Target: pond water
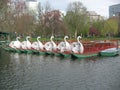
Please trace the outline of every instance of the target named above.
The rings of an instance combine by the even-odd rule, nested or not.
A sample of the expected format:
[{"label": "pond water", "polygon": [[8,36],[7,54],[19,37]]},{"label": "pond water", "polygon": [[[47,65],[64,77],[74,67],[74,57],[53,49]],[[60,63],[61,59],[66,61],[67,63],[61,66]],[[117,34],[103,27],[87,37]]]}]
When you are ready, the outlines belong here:
[{"label": "pond water", "polygon": [[37,55],[27,54],[23,54],[13,53],[7,52],[1,49],[0,50],[0,90],[120,90],[120,56],[114,57],[94,58],[78,60],[73,60],[69,58],[62,58],[54,56]]}]

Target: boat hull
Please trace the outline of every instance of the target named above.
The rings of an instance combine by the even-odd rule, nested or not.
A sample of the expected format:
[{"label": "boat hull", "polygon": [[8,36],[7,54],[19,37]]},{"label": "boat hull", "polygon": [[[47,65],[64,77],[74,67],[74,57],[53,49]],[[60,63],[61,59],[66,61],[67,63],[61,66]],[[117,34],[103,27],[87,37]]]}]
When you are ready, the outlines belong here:
[{"label": "boat hull", "polygon": [[101,51],[97,50],[99,51],[95,50],[97,51],[93,50],[95,51],[84,52],[83,54],[77,53],[73,53],[65,51],[67,52],[63,52],[57,51],[52,52],[50,51],[46,51],[32,50],[21,49],[17,49],[9,47],[3,47],[3,49],[9,52],[26,53],[24,54],[33,54],[48,55],[53,55],[66,58],[68,57],[77,58],[82,58],[80,59],[85,58],[96,57],[96,56],[111,57],[116,56],[120,54],[120,48],[118,48],[118,49],[114,47],[115,48],[111,48],[105,49]]},{"label": "boat hull", "polygon": [[119,50],[115,48],[109,48],[111,49],[107,49],[100,52],[99,55],[105,57],[111,57],[119,55]]},{"label": "boat hull", "polygon": [[65,58],[70,57],[71,57],[71,54],[65,53],[59,53],[58,55]]},{"label": "boat hull", "polygon": [[73,53],[71,54],[72,58],[81,58],[79,59],[86,58],[95,57],[99,55],[97,53],[91,54],[77,54]]},{"label": "boat hull", "polygon": [[46,51],[46,55],[54,55],[54,52],[48,51]]}]

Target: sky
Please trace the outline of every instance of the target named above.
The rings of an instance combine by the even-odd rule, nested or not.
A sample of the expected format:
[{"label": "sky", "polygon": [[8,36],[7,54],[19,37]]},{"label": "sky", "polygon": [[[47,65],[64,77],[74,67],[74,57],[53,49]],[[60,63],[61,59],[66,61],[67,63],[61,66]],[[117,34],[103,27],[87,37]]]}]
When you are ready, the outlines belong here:
[{"label": "sky", "polygon": [[47,1],[49,2],[52,7],[52,8],[57,9],[58,9],[65,12],[67,7],[67,6],[70,2],[79,1],[86,7],[88,11],[94,11],[98,14],[105,17],[109,17],[109,6],[112,5],[116,4],[120,4],[120,0],[38,0],[38,1],[42,3],[43,6],[46,2]]}]

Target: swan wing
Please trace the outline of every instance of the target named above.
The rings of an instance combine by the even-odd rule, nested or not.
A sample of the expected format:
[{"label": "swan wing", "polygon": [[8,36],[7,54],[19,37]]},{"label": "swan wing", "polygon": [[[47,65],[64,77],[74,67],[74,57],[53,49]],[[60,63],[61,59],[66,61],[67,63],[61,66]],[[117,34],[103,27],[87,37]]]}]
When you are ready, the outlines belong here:
[{"label": "swan wing", "polygon": [[15,41],[14,43],[14,47],[17,48],[21,48],[21,42],[19,41]]},{"label": "swan wing", "polygon": [[24,40],[21,44],[22,49],[27,49],[27,48],[26,45],[27,47],[27,42],[25,41]]},{"label": "swan wing", "polygon": [[63,47],[65,47],[65,42],[60,42],[57,47],[58,50],[59,48],[59,50]]},{"label": "swan wing", "polygon": [[40,41],[39,40],[38,45],[41,50],[43,50],[44,46],[42,42]]},{"label": "swan wing", "polygon": [[31,45],[31,48],[36,50],[38,46],[38,43],[37,42],[33,42]]},{"label": "swan wing", "polygon": [[13,48],[14,48],[14,42],[16,41],[11,41],[9,44],[10,47]]},{"label": "swan wing", "polygon": [[44,46],[44,48],[48,51],[52,50],[52,43],[50,42],[46,42]]}]

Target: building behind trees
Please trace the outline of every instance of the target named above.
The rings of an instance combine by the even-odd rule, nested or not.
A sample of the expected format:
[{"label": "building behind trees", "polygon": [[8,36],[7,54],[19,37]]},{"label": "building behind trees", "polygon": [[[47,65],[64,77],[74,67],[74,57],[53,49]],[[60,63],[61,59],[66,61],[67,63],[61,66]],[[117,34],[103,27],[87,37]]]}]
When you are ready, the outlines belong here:
[{"label": "building behind trees", "polygon": [[109,18],[113,17],[114,16],[119,16],[120,10],[120,4],[117,4],[109,6]]}]

